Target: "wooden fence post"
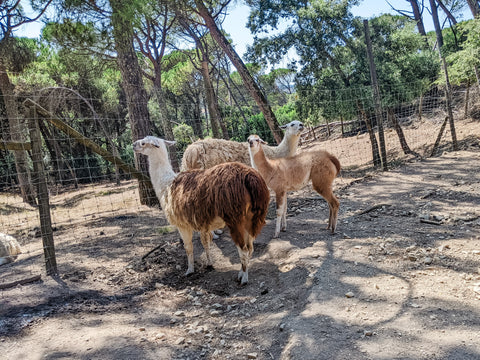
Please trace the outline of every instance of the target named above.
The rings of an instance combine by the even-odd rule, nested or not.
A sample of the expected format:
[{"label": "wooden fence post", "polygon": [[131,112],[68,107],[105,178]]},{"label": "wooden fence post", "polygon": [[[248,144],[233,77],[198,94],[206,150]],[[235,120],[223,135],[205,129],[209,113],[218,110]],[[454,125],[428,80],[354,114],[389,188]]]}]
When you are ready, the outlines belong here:
[{"label": "wooden fence post", "polygon": [[33,181],[36,186],[40,222],[40,226],[44,252],[46,269],[47,275],[53,276],[58,274],[53,236],[53,231],[51,223],[51,218],[49,202],[49,198],[45,172],[42,154],[42,141],[38,123],[38,116],[34,106],[29,108],[29,128],[32,151],[32,158],[34,170]]},{"label": "wooden fence post", "polygon": [[388,169],[387,164],[387,160],[385,140],[384,134],[383,123],[383,113],[381,108],[381,104],[380,93],[377,78],[376,68],[373,57],[372,47],[368,22],[368,19],[363,21],[364,24],[365,38],[367,49],[367,55],[369,62],[369,66],[372,84],[375,106],[375,112],[376,116],[379,135],[380,150],[382,163],[382,169],[387,172]]}]

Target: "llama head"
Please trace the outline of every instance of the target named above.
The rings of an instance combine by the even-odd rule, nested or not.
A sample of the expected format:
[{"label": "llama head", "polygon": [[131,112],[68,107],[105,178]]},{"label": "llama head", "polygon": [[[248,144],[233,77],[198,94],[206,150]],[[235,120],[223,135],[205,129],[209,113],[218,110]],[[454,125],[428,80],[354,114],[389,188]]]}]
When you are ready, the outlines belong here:
[{"label": "llama head", "polygon": [[256,152],[257,151],[261,148],[261,144],[268,144],[257,135],[250,135],[247,140],[250,149]]},{"label": "llama head", "polygon": [[176,143],[173,141],[166,140],[152,136],[146,136],[144,139],[138,140],[133,143],[133,149],[136,153],[140,153],[148,156],[156,152],[161,151],[167,155],[166,145],[170,146]]},{"label": "llama head", "polygon": [[304,128],[304,126],[302,122],[295,120],[287,124],[280,126],[281,129],[285,130],[285,136],[300,136],[300,135]]}]

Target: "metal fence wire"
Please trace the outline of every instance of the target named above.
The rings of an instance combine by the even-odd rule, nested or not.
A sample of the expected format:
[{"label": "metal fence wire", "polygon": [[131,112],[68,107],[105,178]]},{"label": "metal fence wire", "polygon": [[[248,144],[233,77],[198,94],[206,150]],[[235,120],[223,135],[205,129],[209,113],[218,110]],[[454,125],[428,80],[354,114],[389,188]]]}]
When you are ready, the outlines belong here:
[{"label": "metal fence wire", "polygon": [[[122,227],[118,222],[139,214],[157,224],[161,213],[159,208],[150,208],[141,204],[138,194],[138,184],[134,172],[131,130],[125,114],[98,115],[94,110],[95,99],[79,99],[75,94],[65,93],[56,98],[56,103],[40,110],[31,104],[45,104],[47,99],[26,100],[23,104],[24,111],[19,119],[7,119],[6,114],[0,114],[0,232],[16,237],[22,249],[22,260],[0,268],[3,283],[15,278],[33,276],[46,270],[47,274],[58,272],[57,267],[75,261],[75,252],[69,251],[74,247],[87,246],[92,237],[105,237],[105,241],[112,241],[118,231],[135,232],[144,225],[137,223]],[[320,147],[339,157],[343,170],[336,184],[343,184],[352,171],[371,168],[373,164],[372,139],[368,131],[369,123],[378,139],[378,129],[374,112],[365,107],[365,111],[347,115],[341,110],[364,100],[365,91],[350,90],[339,95],[339,91],[323,94],[322,99],[329,108],[338,108],[338,115],[333,119],[319,118],[317,123],[308,122],[300,142],[299,151],[306,151],[313,147]],[[387,161],[391,166],[408,159],[431,156],[436,140],[439,151],[451,148],[450,130],[446,123],[445,95],[436,87],[421,97],[405,102],[390,111],[384,105],[383,112]],[[469,137],[479,135],[470,133],[469,124],[480,119],[479,94],[472,90],[467,105],[464,100],[465,89],[455,89],[453,108],[459,143]],[[184,150],[195,138],[178,130],[176,137],[179,144],[177,158],[181,159]],[[245,140],[248,135],[241,126],[230,126],[229,129],[242,129],[229,135],[238,140]],[[137,240],[144,249],[151,247],[153,239],[138,235]],[[175,118],[174,127],[188,127],[195,119],[187,119],[180,123]],[[400,92],[396,93],[390,89],[390,98],[405,99],[410,97]],[[406,153],[399,137],[399,126],[411,153]],[[268,137],[268,127],[252,129],[263,137]],[[103,229],[111,229],[111,234],[104,230],[100,234],[93,224],[103,223]],[[28,191],[35,195],[29,199]],[[237,122],[245,122],[241,117]],[[192,105],[182,104],[184,108]]]}]

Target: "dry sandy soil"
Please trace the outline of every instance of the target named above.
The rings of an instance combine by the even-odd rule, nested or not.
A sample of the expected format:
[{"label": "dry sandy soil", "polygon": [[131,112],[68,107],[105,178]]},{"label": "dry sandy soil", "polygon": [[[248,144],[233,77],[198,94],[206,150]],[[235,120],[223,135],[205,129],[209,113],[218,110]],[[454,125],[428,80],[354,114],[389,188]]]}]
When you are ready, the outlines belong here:
[{"label": "dry sandy soil", "polygon": [[[267,224],[256,241],[248,285],[241,287],[234,280],[239,268],[238,254],[226,231],[214,245],[214,270],[205,269],[202,247],[196,238],[196,274],[185,278],[186,258],[178,233],[168,226],[162,212],[137,206],[133,210],[128,201],[137,196],[135,183],[129,182],[117,187],[102,185],[56,195],[52,199],[56,227],[55,238],[60,276],[55,278],[44,276],[41,242],[32,231],[20,223],[15,225],[24,250],[15,263],[0,267],[0,284],[42,273],[42,280],[0,291],[0,357],[6,359],[366,359],[480,359],[480,123],[470,122],[462,128],[460,150],[425,159],[405,159],[388,172],[378,173],[346,168],[335,182],[335,191],[341,202],[337,234],[331,235],[325,230],[328,208],[324,200],[309,188],[289,195],[287,229],[279,239],[272,239],[274,228],[273,203]],[[120,195],[124,211],[113,213],[105,209]],[[347,163],[348,143],[338,155],[343,164]],[[68,218],[59,220],[61,209],[69,209]],[[436,136],[431,130],[424,136]]]}]

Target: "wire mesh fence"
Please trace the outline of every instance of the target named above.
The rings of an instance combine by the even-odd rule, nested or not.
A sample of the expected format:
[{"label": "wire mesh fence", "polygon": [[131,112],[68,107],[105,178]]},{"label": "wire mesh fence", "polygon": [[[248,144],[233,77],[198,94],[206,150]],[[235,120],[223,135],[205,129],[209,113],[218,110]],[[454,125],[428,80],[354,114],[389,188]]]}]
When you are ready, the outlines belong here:
[{"label": "wire mesh fence", "polygon": [[[2,269],[4,282],[13,277],[33,275],[43,272],[45,262],[51,262],[41,238],[44,234],[39,189],[40,182],[44,183],[47,190],[48,210],[59,266],[77,261],[72,248],[88,246],[89,239],[102,237],[112,242],[120,232],[126,239],[143,226],[167,226],[166,220],[161,217],[161,210],[143,205],[139,198],[137,179],[132,175],[134,164],[131,129],[126,114],[116,113],[105,116],[95,112],[95,99],[86,99],[66,90],[59,96],[47,96],[35,100],[50,107],[45,110],[49,115],[30,112],[27,105],[20,117],[11,121],[4,113],[1,118],[0,139],[0,219],[1,232],[14,236],[22,247],[23,255],[17,262]],[[344,184],[350,170],[371,168],[373,163],[372,142],[366,124],[370,121],[377,137],[376,117],[368,106],[368,93],[362,89],[340,92],[327,92],[321,96],[321,106],[334,110],[334,116],[319,115],[306,122],[306,128],[301,137],[299,151],[305,151],[313,147],[323,148],[338,157],[344,170],[337,183]],[[437,87],[414,99],[407,94],[388,90],[389,96],[386,100],[396,104],[389,113],[387,102],[383,106],[387,159],[390,164],[415,156],[405,153],[394,125],[399,123],[409,148],[418,156],[429,157],[446,116],[444,95]],[[468,124],[478,120],[478,92],[471,90],[468,105],[464,101],[465,89],[457,89],[454,94],[454,113],[460,141],[479,134],[472,134]],[[268,139],[270,136],[268,126],[251,125],[234,109],[229,113],[223,113],[231,138],[243,141],[250,131]],[[187,118],[171,120],[180,131],[174,132],[178,144],[177,159],[181,159],[184,150],[195,138],[191,132],[182,129],[198,120],[208,129],[207,113],[200,113],[198,119]],[[136,240],[144,251],[152,247],[156,240],[146,236],[137,236]],[[439,146],[449,148],[451,141],[449,128],[446,127]],[[39,152],[42,169],[33,166],[35,141]],[[53,117],[73,130],[66,130],[50,121]],[[161,135],[160,126],[153,121],[155,135]],[[35,194],[34,200],[28,197],[29,192]],[[139,215],[144,223],[138,223]],[[35,130],[39,139],[34,139]],[[186,108],[192,104],[181,104]]]}]

